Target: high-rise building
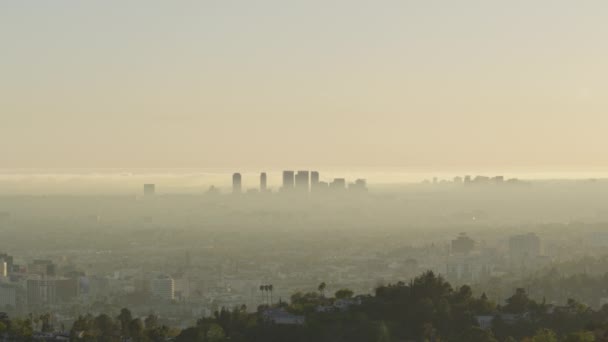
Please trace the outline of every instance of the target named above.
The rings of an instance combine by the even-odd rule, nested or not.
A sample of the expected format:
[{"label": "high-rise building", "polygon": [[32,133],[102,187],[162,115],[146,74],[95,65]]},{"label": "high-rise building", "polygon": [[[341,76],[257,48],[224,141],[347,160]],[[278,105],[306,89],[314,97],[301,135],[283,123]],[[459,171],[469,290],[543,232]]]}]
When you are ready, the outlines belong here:
[{"label": "high-rise building", "polygon": [[294,171],[290,171],[286,170],[287,171],[283,171],[283,178],[282,189],[285,191],[289,191],[293,189],[294,187]]},{"label": "high-rise building", "polygon": [[528,234],[514,235],[509,238],[509,251],[511,259],[515,261],[521,261],[527,259],[531,259],[536,258],[540,255],[541,251],[541,243],[540,239],[537,235],[533,233]]},{"label": "high-rise building", "polygon": [[61,278],[55,279],[55,292],[56,298],[58,302],[66,302],[78,297],[80,290],[80,277],[75,277],[67,278],[63,277]]},{"label": "high-rise building", "polygon": [[0,283],[0,308],[4,308],[8,306],[15,308],[17,305],[17,287],[13,284],[4,283]]},{"label": "high-rise building", "polygon": [[308,192],[309,190],[309,171],[298,171],[296,175],[295,176],[295,186],[296,190],[303,192]]},{"label": "high-rise building", "polygon": [[267,174],[264,172],[263,171],[260,175],[260,192],[266,192],[267,190]]},{"label": "high-rise building", "polygon": [[473,251],[475,245],[475,241],[469,237],[468,237],[466,233],[461,233],[456,239],[452,240],[451,245],[452,254],[464,255],[468,255],[469,253]]},{"label": "high-rise building", "polygon": [[355,182],[349,185],[349,190],[354,191],[358,191],[363,192],[367,191],[367,183],[365,179],[357,179]]},{"label": "high-rise building", "polygon": [[6,264],[6,269],[7,275],[9,275],[13,272],[14,264],[13,257],[5,253],[0,253],[0,264],[3,262],[7,263]]},{"label": "high-rise building", "polygon": [[232,177],[232,192],[236,194],[240,194],[242,191],[242,178],[240,173],[234,173]]},{"label": "high-rise building", "polygon": [[491,179],[497,184],[502,184],[504,181],[504,176],[496,176]]},{"label": "high-rise building", "polygon": [[155,184],[144,184],[143,189],[145,197],[146,196],[151,196],[155,194]]},{"label": "high-rise building", "polygon": [[346,180],[343,178],[336,178],[329,184],[329,188],[333,190],[345,190],[346,188]]},{"label": "high-rise building", "polygon": [[318,188],[319,182],[319,172],[317,171],[311,171],[310,175],[311,191]]},{"label": "high-rise building", "polygon": [[51,305],[56,303],[56,294],[55,279],[41,279],[41,278],[28,278],[26,282],[26,287],[27,303],[30,308]]},{"label": "high-rise building", "polygon": [[56,266],[51,260],[41,259],[35,259],[28,267],[28,274],[34,274],[38,275],[42,277],[54,277],[56,274]]},{"label": "high-rise building", "polygon": [[166,301],[172,301],[175,297],[175,282],[171,277],[164,275],[154,278],[151,282],[151,290],[152,296],[158,299]]}]

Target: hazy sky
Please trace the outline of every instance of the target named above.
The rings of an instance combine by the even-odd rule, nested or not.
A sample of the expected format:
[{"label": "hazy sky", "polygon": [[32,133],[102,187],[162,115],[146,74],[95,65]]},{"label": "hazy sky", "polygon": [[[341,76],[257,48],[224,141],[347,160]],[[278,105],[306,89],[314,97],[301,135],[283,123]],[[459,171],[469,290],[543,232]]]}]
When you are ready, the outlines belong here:
[{"label": "hazy sky", "polygon": [[513,0],[509,1],[355,1],[308,0],[126,1],[54,1],[2,0],[0,8],[0,168],[113,167],[340,166],[459,168],[509,168],[573,169],[608,168],[608,1]]}]

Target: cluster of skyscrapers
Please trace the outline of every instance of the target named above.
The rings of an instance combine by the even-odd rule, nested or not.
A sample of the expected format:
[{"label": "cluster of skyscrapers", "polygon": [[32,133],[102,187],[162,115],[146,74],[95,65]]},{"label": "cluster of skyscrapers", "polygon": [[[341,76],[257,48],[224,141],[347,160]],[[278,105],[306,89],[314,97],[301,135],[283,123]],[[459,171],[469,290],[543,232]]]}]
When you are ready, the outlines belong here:
[{"label": "cluster of skyscrapers", "polygon": [[[330,182],[325,182],[320,180],[320,176],[318,171],[312,171],[304,170],[296,171],[286,170],[282,172],[282,185],[280,189],[281,192],[295,192],[304,193],[330,191],[367,191],[367,183],[365,179],[358,179],[348,185],[345,178],[335,178]],[[243,192],[243,183],[241,173],[234,173],[232,176],[232,192],[236,194]],[[268,186],[268,177],[266,172],[261,172],[259,176],[259,189],[250,189],[250,191],[258,191],[261,193],[271,192]],[[156,184],[143,184],[143,192],[146,197],[154,196],[156,192]],[[209,188],[217,191],[215,187]]]},{"label": "cluster of skyscrapers", "polygon": [[[302,193],[317,192],[328,190],[342,191],[345,190],[358,190],[365,191],[367,187],[365,179],[359,179],[347,186],[345,178],[336,178],[329,182],[320,181],[319,172],[315,171],[302,170],[298,171],[285,170],[282,174],[282,183],[281,192],[298,192]],[[242,193],[242,175],[239,173],[234,173],[232,177],[232,187],[233,193]],[[259,180],[260,180],[259,189],[260,192],[268,192],[267,179],[267,173],[261,172]]]}]

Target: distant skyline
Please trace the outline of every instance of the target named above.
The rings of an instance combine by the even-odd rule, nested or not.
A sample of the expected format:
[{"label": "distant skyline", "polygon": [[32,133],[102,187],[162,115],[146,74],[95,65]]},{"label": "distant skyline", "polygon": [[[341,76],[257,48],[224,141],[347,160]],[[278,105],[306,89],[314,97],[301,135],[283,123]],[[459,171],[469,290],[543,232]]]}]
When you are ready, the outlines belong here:
[{"label": "distant skyline", "polygon": [[3,43],[0,72],[0,169],[211,168],[270,171],[283,168],[305,166],[309,169],[397,169],[445,172],[467,170],[517,172],[608,172],[608,141],[605,130],[608,125],[608,44],[608,2],[595,0],[581,2],[554,0],[494,2],[482,1],[385,1],[329,0],[289,1],[271,0],[249,1],[50,1],[8,0],[0,3],[0,39]]}]

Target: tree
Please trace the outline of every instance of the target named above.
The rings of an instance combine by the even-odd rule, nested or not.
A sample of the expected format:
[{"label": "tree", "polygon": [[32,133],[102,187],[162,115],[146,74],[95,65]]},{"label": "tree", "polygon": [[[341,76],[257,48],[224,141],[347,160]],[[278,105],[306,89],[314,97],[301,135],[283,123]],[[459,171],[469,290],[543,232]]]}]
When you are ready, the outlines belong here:
[{"label": "tree", "polygon": [[14,319],[10,322],[9,331],[9,335],[13,336],[16,341],[26,341],[30,340],[33,334],[33,330],[32,321],[29,319]]},{"label": "tree", "polygon": [[327,286],[325,282],[321,282],[318,286],[318,290],[323,298],[325,295],[325,290]]},{"label": "tree", "polygon": [[151,313],[146,317],[144,321],[145,325],[145,328],[149,330],[156,328],[158,325],[158,316],[154,315],[156,314]]},{"label": "tree", "polygon": [[225,333],[223,329],[220,325],[216,324],[211,324],[208,328],[208,329],[206,333],[206,337],[207,341],[212,342],[218,342],[223,341],[225,337]]},{"label": "tree", "polygon": [[507,304],[504,308],[505,312],[516,314],[521,314],[527,312],[530,308],[533,302],[529,298],[526,292],[523,288],[517,288],[515,294],[506,300]]},{"label": "tree", "polygon": [[563,341],[564,342],[592,342],[596,341],[595,336],[592,332],[588,331],[583,331],[585,332],[578,332],[569,334]]},{"label": "tree", "polygon": [[98,341],[114,341],[118,340],[117,336],[120,328],[119,328],[114,320],[109,316],[105,314],[101,314],[94,319],[94,325],[98,333],[99,337]]},{"label": "tree", "polygon": [[492,334],[490,331],[484,330],[478,327],[470,327],[462,333],[459,337],[458,341],[465,342],[473,341],[478,342],[497,342],[496,338]]},{"label": "tree", "polygon": [[557,337],[556,335],[552,330],[548,329],[541,329],[537,331],[537,332],[530,340],[530,342],[557,342]]},{"label": "tree", "polygon": [[39,318],[42,323],[41,331],[44,332],[50,332],[54,329],[53,328],[51,324],[51,317],[50,313],[46,313],[39,316],[41,317]]},{"label": "tree", "polygon": [[268,285],[268,290],[270,293],[270,305],[274,304],[273,303],[273,296],[272,298],[273,290],[273,285],[271,284]]},{"label": "tree", "polygon": [[122,336],[129,337],[129,325],[133,319],[132,315],[129,309],[125,308],[123,308],[120,313],[118,317],[117,317],[121,325],[121,332]]},{"label": "tree", "polygon": [[197,326],[198,327],[192,327],[182,330],[180,334],[176,337],[176,342],[204,342],[206,338],[205,335],[204,331]]},{"label": "tree", "polygon": [[348,289],[341,289],[335,292],[335,298],[340,299],[346,299],[351,298],[354,294],[354,292],[352,290]]},{"label": "tree", "polygon": [[128,336],[130,336],[132,340],[136,342],[145,340],[144,339],[144,325],[141,319],[137,318],[132,320],[129,322],[128,329]]},{"label": "tree", "polygon": [[164,326],[157,326],[147,331],[147,335],[151,342],[164,342],[169,335],[170,331],[169,327],[162,325]]},{"label": "tree", "polygon": [[267,290],[267,285],[260,285],[259,289],[263,292],[265,302],[266,302],[267,305],[268,303],[267,295],[266,295],[268,288]]}]

